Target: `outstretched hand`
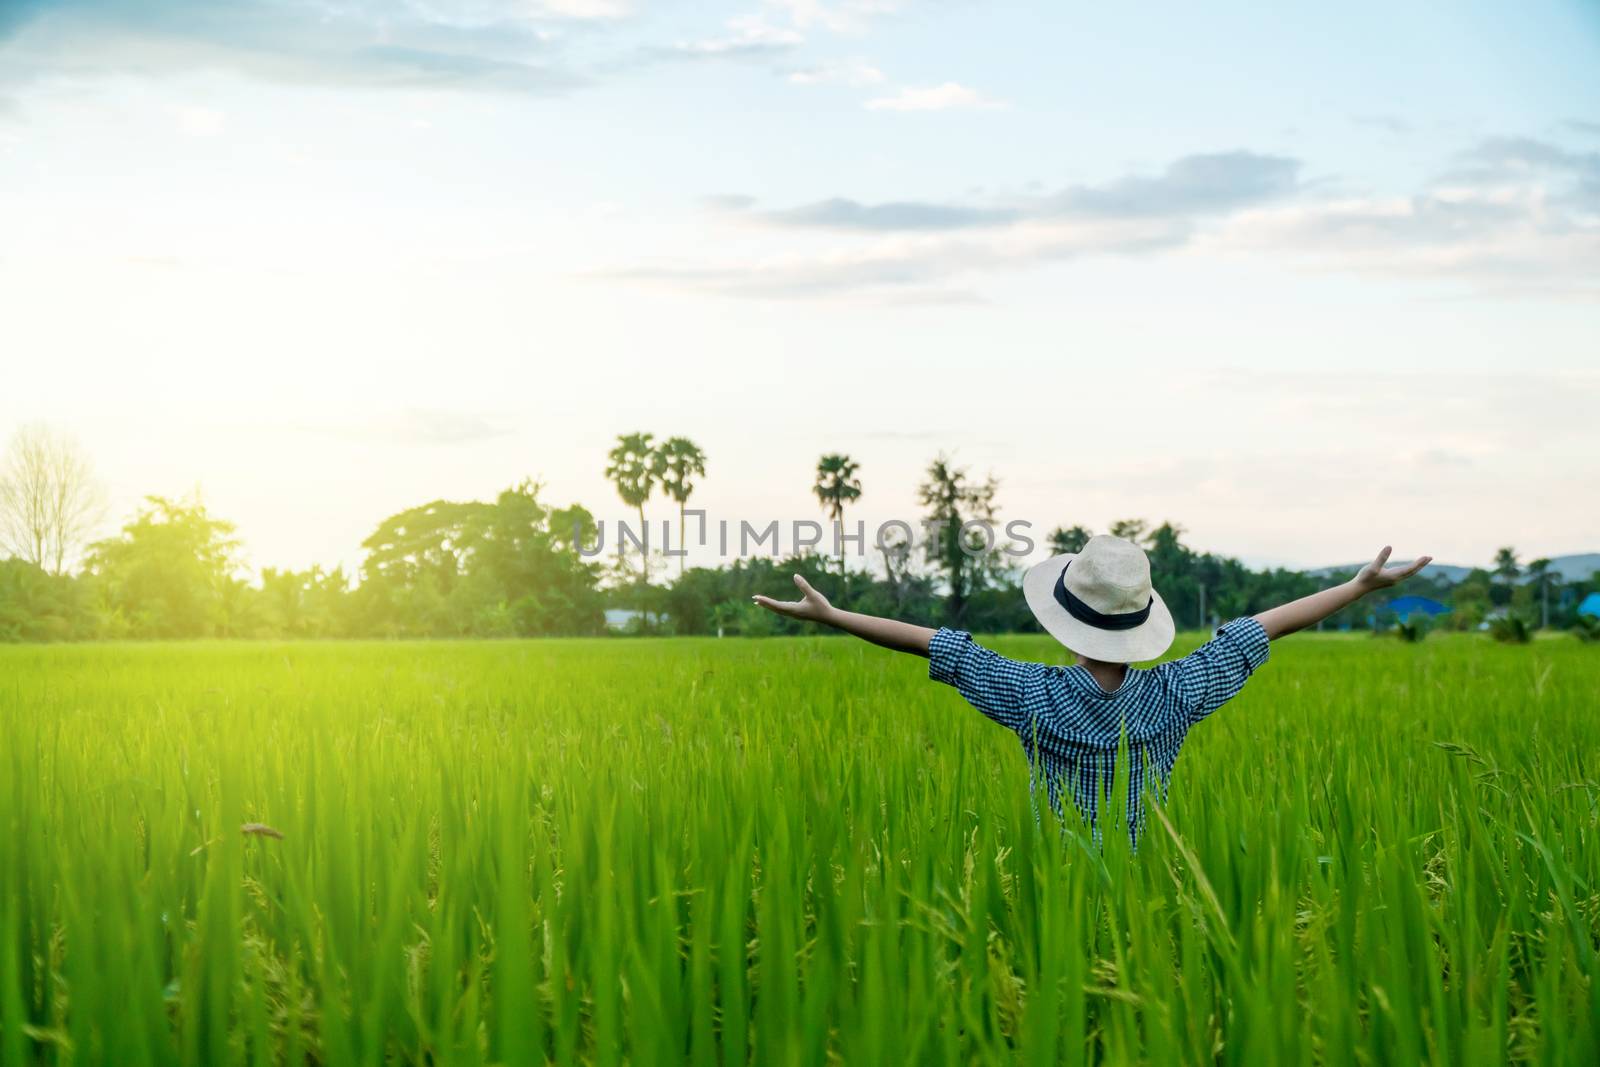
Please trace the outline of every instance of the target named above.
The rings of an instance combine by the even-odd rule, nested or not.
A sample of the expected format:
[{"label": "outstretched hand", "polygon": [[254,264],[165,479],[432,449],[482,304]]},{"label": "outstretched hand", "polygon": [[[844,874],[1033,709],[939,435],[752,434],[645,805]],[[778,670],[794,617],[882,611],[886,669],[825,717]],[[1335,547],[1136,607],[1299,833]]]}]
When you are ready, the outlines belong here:
[{"label": "outstretched hand", "polygon": [[1368,593],[1393,586],[1415,575],[1432,560],[1432,556],[1422,556],[1404,566],[1386,567],[1393,548],[1385,545],[1374,559],[1360,570],[1350,582],[1324,589],[1288,603],[1271,608],[1254,616],[1271,640],[1316,624],[1359,600]]},{"label": "outstretched hand", "polygon": [[755,603],[777,614],[803,621],[822,621],[831,609],[829,601],[800,575],[796,574],[793,578],[795,584],[802,594],[802,599],[798,601],[780,601],[761,595],[751,597]]},{"label": "outstretched hand", "polygon": [[1364,566],[1355,578],[1356,583],[1368,591],[1391,587],[1415,575],[1432,560],[1431,556],[1422,555],[1408,565],[1391,567],[1385,566],[1392,552],[1391,546],[1384,546],[1373,561]]}]

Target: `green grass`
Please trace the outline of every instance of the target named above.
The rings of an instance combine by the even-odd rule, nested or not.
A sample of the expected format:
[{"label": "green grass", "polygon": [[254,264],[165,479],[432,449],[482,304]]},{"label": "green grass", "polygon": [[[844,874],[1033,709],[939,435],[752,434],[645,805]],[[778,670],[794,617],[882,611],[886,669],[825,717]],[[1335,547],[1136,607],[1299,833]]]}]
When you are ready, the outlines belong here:
[{"label": "green grass", "polygon": [[[1600,654],[1572,640],[1503,647],[1479,637],[1434,637],[1420,645],[1306,636],[1283,641],[1243,695],[1190,734],[1169,801],[1131,857],[1124,834],[1107,833],[1104,853],[1031,818],[1020,746],[908,659],[839,639],[385,644],[214,644],[0,648],[0,1062],[153,1064],[812,1063],[1600,1063],[1600,773]],[[997,640],[1006,654],[1061,659],[1042,638]],[[245,822],[269,824],[283,839],[241,834]]]}]

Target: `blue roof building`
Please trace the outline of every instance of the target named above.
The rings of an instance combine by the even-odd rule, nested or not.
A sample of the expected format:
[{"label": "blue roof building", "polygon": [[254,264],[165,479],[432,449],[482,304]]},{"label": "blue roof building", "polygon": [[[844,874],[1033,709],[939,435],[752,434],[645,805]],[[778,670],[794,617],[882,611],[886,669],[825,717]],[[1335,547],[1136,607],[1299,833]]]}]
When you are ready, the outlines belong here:
[{"label": "blue roof building", "polygon": [[1411,615],[1420,615],[1431,617],[1451,612],[1450,606],[1429,598],[1416,595],[1404,595],[1390,602],[1387,606],[1402,622],[1408,621]]},{"label": "blue roof building", "polygon": [[1589,593],[1577,608],[1579,614],[1597,618],[1600,618],[1600,593]]}]

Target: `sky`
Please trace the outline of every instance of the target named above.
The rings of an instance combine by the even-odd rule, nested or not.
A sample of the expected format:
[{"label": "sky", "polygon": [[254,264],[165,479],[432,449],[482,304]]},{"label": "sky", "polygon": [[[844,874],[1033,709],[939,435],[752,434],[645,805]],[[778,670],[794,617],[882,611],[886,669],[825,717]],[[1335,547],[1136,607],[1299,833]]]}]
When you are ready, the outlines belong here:
[{"label": "sky", "polygon": [[603,476],[606,450],[625,431],[691,436],[710,458],[695,504],[733,522],[821,518],[809,486],[821,452],[852,454],[866,490],[851,519],[914,518],[920,473],[937,453],[1000,483],[1001,519],[1102,529],[1123,516],[1179,522],[1191,544],[1258,563],[1315,566],[1364,558],[1381,546],[1472,564],[1510,543],[1525,557],[1600,550],[1600,8],[1592,2],[1140,6],[892,0],[651,3],[646,0],[0,0],[0,435],[42,421],[78,437],[110,495],[108,534],[149,494],[201,493],[211,511],[236,523],[254,565],[357,564],[362,540],[385,515],[433,499],[485,499],[527,476],[609,520],[629,515]]}]

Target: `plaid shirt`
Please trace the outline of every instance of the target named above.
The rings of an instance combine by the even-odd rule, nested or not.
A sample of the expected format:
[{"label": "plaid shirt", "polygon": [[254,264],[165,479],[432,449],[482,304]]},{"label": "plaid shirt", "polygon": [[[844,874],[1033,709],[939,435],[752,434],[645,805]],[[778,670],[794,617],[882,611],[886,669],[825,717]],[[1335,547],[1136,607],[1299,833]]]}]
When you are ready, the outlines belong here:
[{"label": "plaid shirt", "polygon": [[978,711],[1018,734],[1030,764],[1030,794],[1035,791],[1038,771],[1044,773],[1051,809],[1060,815],[1062,786],[1070,790],[1075,804],[1100,838],[1097,817],[1101,799],[1111,796],[1116,755],[1125,729],[1130,756],[1127,805],[1130,835],[1137,837],[1147,767],[1154,769],[1162,796],[1189,728],[1239,693],[1249,676],[1268,659],[1269,639],[1258,621],[1247,617],[1224,624],[1213,639],[1185,657],[1146,669],[1128,668],[1123,683],[1114,693],[1105,692],[1085,667],[1016,662],[975,644],[967,632],[941,628],[930,642],[929,678],[954,686]]}]

